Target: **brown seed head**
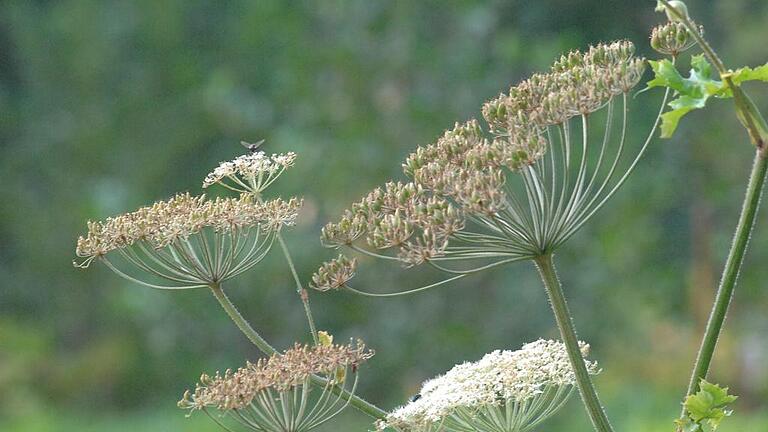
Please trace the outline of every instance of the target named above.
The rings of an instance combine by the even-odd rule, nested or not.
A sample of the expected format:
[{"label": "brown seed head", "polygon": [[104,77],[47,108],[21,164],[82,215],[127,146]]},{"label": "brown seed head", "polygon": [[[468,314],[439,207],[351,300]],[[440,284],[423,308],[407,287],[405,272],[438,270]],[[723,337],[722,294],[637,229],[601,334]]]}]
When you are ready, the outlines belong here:
[{"label": "brown seed head", "polygon": [[339,369],[350,368],[354,372],[360,364],[373,356],[373,352],[367,349],[361,340],[347,345],[336,345],[332,344],[309,346],[297,344],[282,354],[276,354],[267,359],[261,359],[254,363],[248,363],[243,367],[234,372],[230,370],[210,376],[203,374],[194,392],[187,391],[178,405],[183,409],[198,410],[210,407],[225,411],[246,408],[260,392],[272,390],[279,392],[286,392],[297,386],[307,384],[311,375],[316,374],[326,376],[333,380]]},{"label": "brown seed head", "polygon": [[277,230],[283,225],[293,225],[301,201],[294,198],[287,202],[277,199],[262,204],[257,202],[249,195],[242,195],[237,198],[218,198],[210,201],[203,196],[192,196],[185,192],[165,201],[159,201],[151,206],[143,207],[135,211],[96,222],[89,221],[87,234],[78,238],[76,252],[77,256],[90,259],[104,255],[114,250],[130,246],[139,241],[147,241],[152,248],[162,248],[180,239],[188,238],[206,228],[210,228],[217,232],[227,232],[261,226],[268,230]]},{"label": "brown seed head", "polygon": [[346,285],[346,283],[354,277],[357,266],[357,259],[348,259],[345,255],[340,255],[335,259],[324,263],[312,277],[312,283],[310,287],[321,292],[338,289]]}]

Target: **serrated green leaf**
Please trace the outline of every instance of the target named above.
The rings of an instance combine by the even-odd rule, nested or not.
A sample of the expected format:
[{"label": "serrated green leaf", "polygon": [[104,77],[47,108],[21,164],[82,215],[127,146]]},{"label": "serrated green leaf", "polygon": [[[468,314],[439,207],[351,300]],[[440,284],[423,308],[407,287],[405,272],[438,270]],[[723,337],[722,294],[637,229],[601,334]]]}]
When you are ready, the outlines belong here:
[{"label": "serrated green leaf", "polygon": [[674,133],[679,123],[680,119],[694,108],[680,108],[665,113],[661,116],[662,120],[661,129],[661,138],[670,138]]},{"label": "serrated green leaf", "polygon": [[700,75],[705,79],[712,79],[712,67],[703,54],[693,55],[691,59],[691,64],[692,70],[696,71]]},{"label": "serrated green leaf", "polygon": [[668,103],[672,110],[662,115],[661,135],[664,139],[671,137],[678,126],[680,119],[693,110],[705,108],[708,98],[713,97],[723,98],[732,97],[730,90],[724,82],[712,78],[713,68],[703,55],[692,56],[689,78],[683,77],[677,70],[672,62],[668,60],[650,62],[655,75],[654,79],[648,82],[646,89],[657,87],[666,87],[675,91],[677,97]]},{"label": "serrated green leaf", "polygon": [[768,82],[768,62],[766,64],[755,68],[745,67],[738,69],[731,75],[731,79],[732,79],[735,85],[739,85],[744,82],[751,81],[763,81]]},{"label": "serrated green leaf", "polygon": [[646,89],[657,87],[667,87],[677,91],[684,92],[685,90],[683,78],[677,70],[672,62],[668,60],[662,60],[660,61],[649,61],[655,76],[652,80],[647,83]]},{"label": "serrated green leaf", "polygon": [[709,417],[713,409],[712,402],[712,395],[701,391],[696,394],[687,396],[684,403],[685,408],[692,420],[698,422]]},{"label": "serrated green leaf", "polygon": [[[679,431],[684,432],[696,432],[703,431],[702,424],[708,424],[713,431],[717,429],[724,418],[731,415],[732,411],[726,409],[727,405],[735,401],[738,396],[728,395],[728,388],[720,387],[719,385],[710,383],[705,380],[701,380],[698,392],[692,395],[686,397],[683,403],[687,417],[676,421]],[[697,425],[699,429],[691,427],[691,424]]]},{"label": "serrated green leaf", "polygon": [[721,387],[716,384],[710,383],[703,379],[700,384],[700,390],[705,392],[712,396],[714,406],[721,407],[734,402],[739,397],[737,396],[728,394],[729,387]]}]

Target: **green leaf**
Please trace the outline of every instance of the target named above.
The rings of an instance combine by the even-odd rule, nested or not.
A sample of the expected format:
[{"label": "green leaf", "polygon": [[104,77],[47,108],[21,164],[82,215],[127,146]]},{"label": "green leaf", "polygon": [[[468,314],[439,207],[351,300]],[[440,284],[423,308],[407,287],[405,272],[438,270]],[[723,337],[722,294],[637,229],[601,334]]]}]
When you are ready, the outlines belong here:
[{"label": "green leaf", "polygon": [[703,379],[700,384],[700,392],[705,392],[713,397],[713,404],[718,407],[721,407],[731,403],[738,399],[738,396],[728,394],[729,387],[722,388],[716,384],[710,383]]},{"label": "green leaf", "polygon": [[679,432],[698,432],[704,430],[701,424],[705,423],[709,425],[713,431],[717,429],[724,418],[731,415],[732,411],[725,408],[737,399],[737,396],[729,395],[727,387],[723,388],[715,384],[710,383],[705,380],[701,380],[698,393],[687,396],[684,401],[684,406],[687,417],[676,421]]},{"label": "green leaf", "polygon": [[683,78],[677,70],[672,62],[668,60],[654,61],[650,60],[649,62],[655,75],[654,79],[648,82],[645,90],[656,87],[668,87],[674,90],[682,92],[685,90]]},{"label": "green leaf", "polygon": [[703,55],[692,56],[691,63],[691,69],[687,78],[682,76],[670,60],[653,61],[649,62],[655,74],[655,78],[648,82],[646,89],[657,87],[666,87],[675,91],[676,98],[669,102],[669,107],[673,109],[662,115],[661,136],[666,139],[672,136],[682,118],[691,111],[704,108],[708,99],[712,96],[722,98],[732,97],[730,90],[724,82],[712,78],[713,68]]},{"label": "green leaf", "polygon": [[739,85],[744,82],[749,81],[761,81],[768,82],[768,62],[766,64],[755,68],[745,67],[739,69],[734,72],[731,77],[735,85]]},{"label": "green leaf", "polygon": [[675,420],[676,430],[678,432],[703,432],[702,426],[694,422],[688,418],[681,419]]}]

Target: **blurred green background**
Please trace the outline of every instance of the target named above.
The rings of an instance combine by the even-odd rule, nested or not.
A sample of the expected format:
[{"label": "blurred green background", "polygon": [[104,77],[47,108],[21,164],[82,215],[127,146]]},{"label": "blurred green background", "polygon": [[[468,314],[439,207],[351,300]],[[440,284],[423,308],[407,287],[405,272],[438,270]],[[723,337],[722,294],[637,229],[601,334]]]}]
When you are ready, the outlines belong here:
[{"label": "blurred green background", "polygon": [[[215,425],[199,414],[187,420],[174,403],[202,372],[233,367],[258,355],[205,291],[156,292],[125,282],[98,264],[88,271],[73,269],[74,243],[88,219],[103,218],[185,190],[199,193],[202,178],[213,166],[240,153],[239,140],[267,139],[268,151],[297,151],[299,162],[271,189],[272,194],[304,196],[306,203],[299,225],[286,233],[304,280],[332,253],[319,245],[319,228],[370,189],[400,174],[399,162],[418,145],[429,143],[455,122],[479,115],[480,105],[531,72],[545,68],[561,52],[600,41],[629,38],[650,58],[646,35],[663,17],[653,12],[654,1],[318,1],[9,1],[0,4],[0,431],[217,431]],[[625,189],[558,253],[561,274],[582,339],[589,341],[604,370],[596,382],[615,426],[621,431],[671,431],[743,195],[752,151],[727,102],[717,101],[709,111],[691,114],[674,140],[656,141]],[[378,353],[363,370],[361,394],[387,409],[405,401],[425,379],[489,351],[557,335],[540,283],[531,264],[518,264],[427,293],[398,300],[375,300],[338,293],[311,296],[318,322],[339,338],[363,337]],[[768,226],[762,213],[714,366],[713,378],[741,396],[721,431],[768,431],[768,265]],[[305,321],[285,264],[275,251],[263,264],[229,285],[230,296],[269,340],[282,347],[306,339]],[[688,1],[689,7],[730,66],[765,63],[768,32],[768,3],[763,0]],[[434,274],[364,260],[356,286],[389,292],[434,280]],[[564,411],[542,428],[553,432],[591,430],[575,396]],[[635,99],[631,135],[636,142],[648,127],[658,95]],[[325,431],[364,431],[371,423],[350,409]],[[754,93],[759,105],[768,111],[768,98]]]}]

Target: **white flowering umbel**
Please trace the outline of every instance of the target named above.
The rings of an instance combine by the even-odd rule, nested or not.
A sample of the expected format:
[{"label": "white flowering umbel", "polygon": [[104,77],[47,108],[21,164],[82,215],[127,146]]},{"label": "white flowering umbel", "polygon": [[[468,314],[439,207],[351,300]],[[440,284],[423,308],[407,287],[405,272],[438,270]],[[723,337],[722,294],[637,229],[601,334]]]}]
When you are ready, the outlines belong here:
[{"label": "white flowering umbel", "polygon": [[183,289],[208,287],[219,284],[248,270],[261,261],[271,248],[276,235],[283,226],[293,226],[301,201],[296,199],[285,201],[278,199],[266,202],[256,202],[250,195],[241,195],[236,198],[217,198],[212,200],[184,193],[135,211],[88,224],[88,233],[77,240],[76,255],[84,260],[76,265],[83,268],[88,267],[92,261],[99,260],[120,276],[148,287],[160,289]]},{"label": "white flowering umbel", "polygon": [[294,152],[268,155],[260,151],[239,156],[231,161],[223,162],[205,177],[203,184],[204,189],[217,183],[231,190],[242,193],[247,192],[259,194],[267,188],[289,167],[294,165],[296,157]]},{"label": "white flowering umbel", "polygon": [[[413,401],[393,411],[378,427],[383,430],[388,427],[403,432],[419,431],[476,432],[521,432],[531,430],[553,414],[566,402],[575,385],[575,377],[564,345],[558,341],[540,340],[525,345],[518,351],[495,351],[486,355],[480,361],[464,363],[456,366],[445,374],[424,383],[419,394]],[[598,373],[597,363],[584,360],[590,374]],[[588,355],[588,345],[581,343],[582,355]]]}]

